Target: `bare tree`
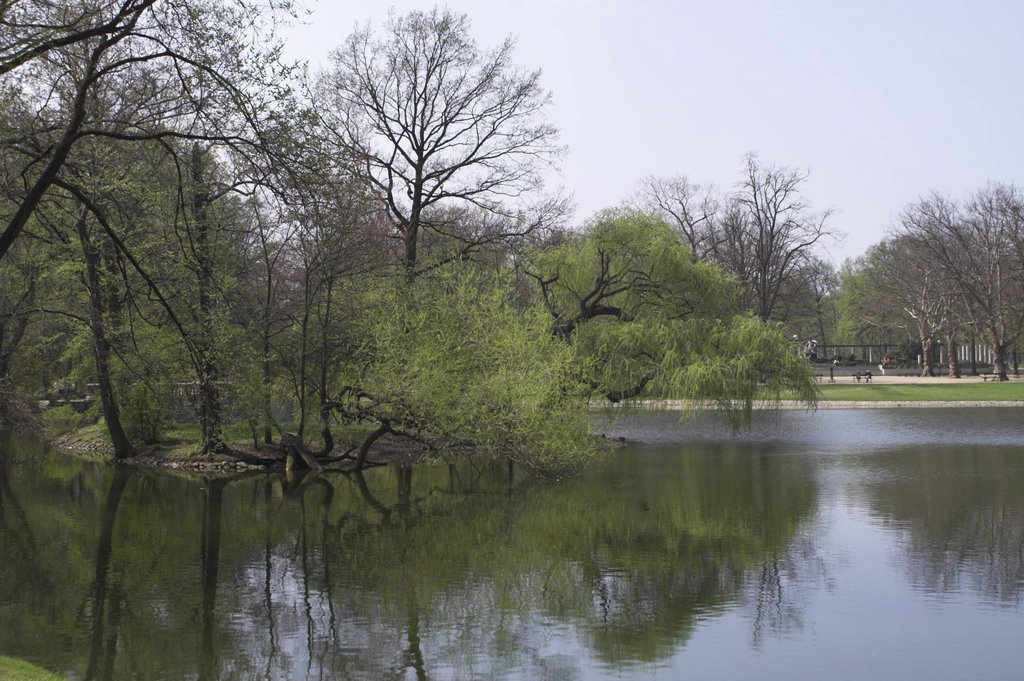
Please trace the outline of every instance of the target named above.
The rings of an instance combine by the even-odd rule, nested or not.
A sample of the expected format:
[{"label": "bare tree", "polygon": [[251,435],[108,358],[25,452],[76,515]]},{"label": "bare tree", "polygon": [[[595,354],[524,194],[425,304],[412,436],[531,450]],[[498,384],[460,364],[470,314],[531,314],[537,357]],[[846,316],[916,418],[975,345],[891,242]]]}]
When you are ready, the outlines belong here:
[{"label": "bare tree", "polygon": [[353,181],[337,181],[335,185],[336,192],[320,201],[309,201],[297,216],[300,225],[290,243],[291,257],[297,266],[295,286],[296,298],[293,324],[297,327],[299,350],[292,367],[299,418],[297,433],[300,442],[304,439],[310,389],[317,394],[320,432],[324,445],[320,455],[327,456],[335,446],[330,424],[334,402],[332,395],[341,365],[346,359],[344,349],[350,342],[351,329],[345,329],[351,309],[344,305],[345,290],[351,280],[379,269],[384,251],[382,231],[377,225],[383,222],[376,206]]},{"label": "bare tree", "polygon": [[757,298],[755,294],[756,268],[756,258],[755,245],[750,237],[752,232],[749,226],[749,216],[745,207],[737,201],[728,199],[717,217],[715,228],[717,234],[709,260],[725,269],[739,280],[743,306],[755,311]]},{"label": "bare tree", "polygon": [[682,176],[667,178],[647,178],[640,191],[640,208],[657,215],[676,228],[697,259],[719,265],[738,278],[742,288],[744,304],[764,320],[785,318],[780,308],[781,298],[798,289],[806,274],[814,271],[815,248],[823,241],[838,236],[826,226],[831,212],[815,212],[803,194],[808,172],[775,165],[763,166],[753,152],[746,156],[743,178],[734,192],[721,196],[709,185],[699,185]]},{"label": "bare tree", "polygon": [[744,209],[745,220],[737,227],[746,231],[749,259],[752,269],[748,283],[753,299],[755,313],[763,320],[772,319],[784,284],[802,267],[815,245],[831,234],[826,225],[831,212],[815,213],[801,192],[808,177],[808,172],[780,166],[762,166],[754,153],[746,155],[744,177],[733,200]]},{"label": "bare tree", "polygon": [[685,176],[681,175],[669,178],[651,177],[644,179],[640,193],[640,208],[651,211],[677,228],[693,254],[698,260],[709,260],[715,251],[719,235],[716,230],[716,220],[721,201],[713,187],[694,183]]},{"label": "bare tree", "polygon": [[913,240],[948,277],[973,319],[990,344],[994,355],[994,370],[1000,380],[1007,380],[1006,361],[1010,347],[1020,336],[1024,319],[1024,273],[1018,248],[1024,228],[1024,220],[1021,215],[1024,204],[1020,190],[1011,185],[993,185],[977,192],[965,202],[959,203],[934,192],[903,210],[897,233]]},{"label": "bare tree", "polygon": [[893,319],[912,338],[916,338],[921,346],[921,376],[935,376],[934,357],[935,343],[948,325],[947,314],[950,308],[947,302],[949,283],[942,269],[933,262],[916,242],[903,238],[884,243],[878,251],[880,268],[874,273],[877,278],[876,288],[887,306],[899,310]]},{"label": "bare tree", "polygon": [[839,288],[838,274],[830,261],[813,255],[808,257],[804,265],[784,288],[780,296],[781,300],[779,319],[785,322],[788,328],[801,338],[817,340],[821,345],[827,345],[838,323],[837,295]]},{"label": "bare tree", "polygon": [[470,36],[467,16],[436,9],[388,19],[381,36],[368,27],[355,31],[332,56],[334,66],[320,81],[321,96],[334,104],[322,113],[337,145],[387,209],[403,247],[402,261],[410,277],[416,272],[422,230],[443,231],[445,226],[430,219],[440,206],[468,203],[485,210],[515,216],[517,211],[507,203],[541,187],[541,169],[559,153],[556,129],[543,119],[550,96],[540,85],[540,71],[524,72],[512,64],[513,42],[509,38],[492,51],[481,50]]}]

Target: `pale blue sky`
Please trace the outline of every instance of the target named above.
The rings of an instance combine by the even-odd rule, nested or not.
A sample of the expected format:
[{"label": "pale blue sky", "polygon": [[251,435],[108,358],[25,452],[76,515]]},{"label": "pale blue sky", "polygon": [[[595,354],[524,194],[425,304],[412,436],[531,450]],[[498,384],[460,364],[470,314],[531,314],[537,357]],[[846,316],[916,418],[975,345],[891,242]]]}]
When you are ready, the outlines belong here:
[{"label": "pale blue sky", "polygon": [[[550,115],[568,149],[557,182],[575,195],[578,221],[629,196],[644,176],[681,174],[728,189],[738,178],[744,153],[756,150],[762,160],[811,170],[806,193],[816,208],[836,210],[831,224],[848,236],[829,251],[836,261],[858,255],[883,236],[901,207],[931,189],[962,196],[990,181],[1024,182],[1024,93],[1024,1],[791,1],[523,0],[504,2],[452,0],[443,4],[470,17],[475,38],[485,48],[510,35],[517,39],[516,60],[522,67],[543,69],[542,82],[555,96]],[[319,66],[359,22],[381,25],[392,5],[398,13],[437,5],[423,0],[309,2],[313,15],[289,34],[289,55]]]}]

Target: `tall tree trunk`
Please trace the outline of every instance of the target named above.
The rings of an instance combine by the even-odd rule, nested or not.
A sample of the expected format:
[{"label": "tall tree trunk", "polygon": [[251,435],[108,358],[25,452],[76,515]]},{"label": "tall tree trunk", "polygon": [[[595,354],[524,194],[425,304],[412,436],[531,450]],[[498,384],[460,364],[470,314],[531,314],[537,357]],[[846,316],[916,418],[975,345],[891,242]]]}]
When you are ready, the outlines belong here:
[{"label": "tall tree trunk", "polygon": [[106,333],[104,314],[104,299],[100,275],[100,260],[99,251],[90,240],[86,222],[86,213],[84,206],[77,222],[77,231],[86,266],[86,282],[89,295],[90,323],[93,345],[93,353],[103,415],[113,448],[113,456],[115,460],[122,460],[129,457],[135,452],[123,428],[115,395],[110,370],[111,345]]},{"label": "tall tree trunk", "polygon": [[322,456],[329,456],[333,449],[335,444],[330,425],[331,408],[329,404],[328,397],[325,389],[321,387],[320,396],[320,414],[319,418],[321,434],[323,441],[323,447],[320,454]]},{"label": "tall tree trunk", "polygon": [[977,349],[977,341],[975,329],[972,326],[970,344],[970,346],[971,376],[978,376],[977,365],[978,360]]},{"label": "tall tree trunk", "polygon": [[[113,532],[118,509],[121,499],[133,472],[131,467],[115,466],[113,477],[104,505],[102,515],[101,530],[98,542],[93,583],[90,651],[84,678],[88,681],[98,678],[109,678],[113,670],[113,650],[105,650],[104,642],[116,637],[116,617],[113,636],[105,635],[105,627],[107,622],[106,613],[108,602],[108,578],[111,559],[113,552]],[[101,664],[105,669],[101,673]]]},{"label": "tall tree trunk", "polygon": [[209,216],[210,192],[205,171],[205,149],[197,143],[192,146],[191,160],[192,200],[191,218],[193,222],[199,311],[199,334],[197,350],[200,409],[200,420],[202,431],[202,449],[204,453],[221,451],[224,447],[222,428],[222,407],[219,386],[220,374],[215,355],[215,306],[213,300],[213,259],[211,249]]},{"label": "tall tree trunk", "polygon": [[264,326],[262,356],[262,403],[261,407],[263,426],[263,443],[269,445],[273,443],[271,404],[271,384],[272,380],[271,373],[269,328]]},{"label": "tall tree trunk", "polygon": [[202,588],[200,643],[198,666],[198,678],[202,681],[213,681],[219,677],[217,650],[214,641],[215,621],[219,571],[219,552],[221,540],[222,510],[223,491],[227,484],[226,480],[214,478],[206,481],[203,509],[201,533],[201,552],[200,556]]},{"label": "tall tree trunk", "polygon": [[921,336],[922,356],[922,365],[921,376],[926,377],[934,377],[934,360],[933,353],[934,339],[930,336]]},{"label": "tall tree trunk", "polygon": [[961,375],[957,350],[955,343],[955,334],[951,332],[946,334],[946,338],[948,351],[948,376],[952,378],[960,378]]},{"label": "tall tree trunk", "polygon": [[263,442],[268,445],[273,443],[271,403],[271,386],[272,382],[271,363],[271,310],[274,299],[273,275],[274,265],[270,257],[265,236],[261,228],[260,232],[263,254],[263,259],[266,272],[261,330],[262,336],[262,402]]},{"label": "tall tree trunk", "polygon": [[297,387],[299,407],[299,421],[297,429],[297,434],[300,441],[304,441],[304,431],[306,422],[307,408],[307,354],[310,310],[312,303],[310,275],[307,267],[304,279],[304,306],[302,318],[300,325],[300,349],[298,379]]},{"label": "tall tree trunk", "polygon": [[408,277],[412,278],[414,274],[417,257],[418,235],[418,227],[414,226],[410,226],[406,231],[404,235],[404,265]]},{"label": "tall tree trunk", "polygon": [[403,244],[404,248],[403,261],[407,278],[411,280],[415,275],[415,269],[417,260],[418,238],[422,208],[421,204],[422,190],[422,181],[419,176],[421,171],[418,171],[413,193],[413,203],[410,211],[409,218],[402,231]]},{"label": "tall tree trunk", "polygon": [[994,356],[993,361],[993,372],[999,381],[1009,381],[1006,365],[1006,355],[1007,349],[1005,344],[1000,338],[993,341],[992,347]]},{"label": "tall tree trunk", "polygon": [[331,309],[333,296],[333,279],[329,277],[326,283],[324,297],[322,301],[323,313],[320,317],[320,368],[319,385],[320,407],[320,427],[323,444],[320,456],[328,456],[334,448],[334,441],[330,426],[331,409],[329,405],[330,401],[330,392],[328,386],[331,365],[333,358],[330,337]]},{"label": "tall tree trunk", "polygon": [[0,319],[0,380],[8,378],[13,356],[24,337],[30,320],[30,313],[26,310],[18,311],[18,307],[34,305],[36,283],[34,278],[29,281],[29,287],[19,303],[11,313],[4,318]]},{"label": "tall tree trunk", "polygon": [[222,451],[224,447],[222,428],[222,408],[218,384],[219,374],[217,363],[207,354],[201,359],[202,365],[199,376],[200,390],[200,420],[203,441],[202,446],[202,452],[207,453]]}]

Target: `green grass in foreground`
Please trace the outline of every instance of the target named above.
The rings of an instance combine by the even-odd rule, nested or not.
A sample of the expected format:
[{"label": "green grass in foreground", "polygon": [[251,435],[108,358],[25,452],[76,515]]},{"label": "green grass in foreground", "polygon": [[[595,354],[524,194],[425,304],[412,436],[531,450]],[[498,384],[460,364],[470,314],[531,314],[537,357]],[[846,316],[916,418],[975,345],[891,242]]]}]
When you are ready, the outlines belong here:
[{"label": "green grass in foreground", "polygon": [[933,385],[921,384],[882,385],[876,384],[821,384],[821,400],[826,401],[875,401],[880,402],[933,401],[1024,401],[1024,382],[1009,382],[1007,383],[974,383]]},{"label": "green grass in foreground", "polygon": [[13,658],[0,656],[0,678],[4,681],[65,681],[64,677],[57,675],[24,661]]}]

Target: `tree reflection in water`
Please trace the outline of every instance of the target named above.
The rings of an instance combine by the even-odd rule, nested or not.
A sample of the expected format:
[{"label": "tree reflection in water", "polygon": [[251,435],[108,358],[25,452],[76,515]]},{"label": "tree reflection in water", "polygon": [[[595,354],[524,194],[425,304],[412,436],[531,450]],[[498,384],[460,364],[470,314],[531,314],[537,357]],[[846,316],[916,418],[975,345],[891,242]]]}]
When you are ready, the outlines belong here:
[{"label": "tree reflection in water", "polygon": [[[374,468],[364,474],[295,475],[291,479],[248,474],[231,478],[194,478],[85,465],[84,490],[73,497],[57,492],[82,464],[51,460],[42,472],[17,466],[3,479],[4,546],[24,545],[32,533],[53,540],[53,499],[78,518],[61,541],[64,561],[28,560],[3,570],[2,592],[14,599],[2,616],[2,651],[43,658],[39,640],[60,640],[70,651],[48,664],[88,678],[311,679],[478,676],[575,676],[582,646],[604,664],[621,669],[666,659],[686,643],[699,623],[750,602],[755,630],[783,628],[798,620],[798,603],[789,587],[794,571],[817,569],[802,530],[817,508],[817,486],[805,458],[751,456],[748,450],[722,448],[616,454],[613,464],[575,480],[539,481],[502,463]],[[57,587],[45,597],[69,605],[69,615],[43,624],[17,584],[47,579]],[[11,531],[15,502],[8,490],[26,487],[22,517]]]},{"label": "tree reflection in water", "polygon": [[91,609],[91,623],[92,631],[88,665],[85,674],[86,681],[113,678],[114,660],[120,624],[122,590],[116,585],[108,589],[108,576],[111,559],[114,523],[123,493],[133,473],[132,469],[122,466],[115,466],[110,487],[107,493],[102,515],[100,535],[97,545]]},{"label": "tree reflection in water", "polygon": [[1020,607],[1024,585],[1024,492],[1019,483],[1024,475],[1024,464],[1018,447],[990,448],[957,447],[942,450],[910,448],[892,452],[885,462],[887,475],[866,475],[865,488],[873,513],[888,528],[899,535],[908,577],[914,586],[937,595],[952,594],[969,588],[990,604],[1002,607]]}]

